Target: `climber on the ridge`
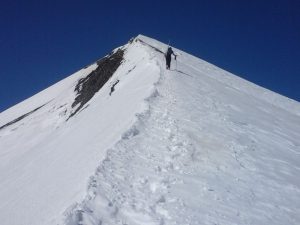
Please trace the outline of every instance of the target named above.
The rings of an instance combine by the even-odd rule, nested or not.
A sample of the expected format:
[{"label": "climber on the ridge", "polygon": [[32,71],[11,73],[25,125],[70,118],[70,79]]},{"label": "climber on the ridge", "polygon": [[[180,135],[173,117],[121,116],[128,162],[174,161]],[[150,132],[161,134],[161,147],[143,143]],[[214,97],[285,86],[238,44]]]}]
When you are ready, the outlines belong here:
[{"label": "climber on the ridge", "polygon": [[173,54],[175,58],[176,61],[177,54],[176,56],[175,54],[170,46],[169,45],[167,52],[165,53],[166,63],[166,69],[170,70],[171,64],[171,55]]}]

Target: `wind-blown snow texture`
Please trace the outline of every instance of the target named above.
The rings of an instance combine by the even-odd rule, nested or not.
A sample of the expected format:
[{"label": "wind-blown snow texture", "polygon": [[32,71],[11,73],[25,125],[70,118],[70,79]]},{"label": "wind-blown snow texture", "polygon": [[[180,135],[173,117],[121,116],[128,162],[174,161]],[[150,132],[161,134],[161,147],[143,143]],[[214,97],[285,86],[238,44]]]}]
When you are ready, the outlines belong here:
[{"label": "wind-blown snow texture", "polygon": [[97,69],[97,62],[27,100],[0,114],[0,127],[9,124],[0,130],[0,222],[6,225],[24,225],[59,224],[63,225],[146,224],[280,224],[300,224],[300,218],[300,133],[300,104],[277,94],[257,86],[175,48],[178,62],[173,62],[171,71],[166,71],[163,53],[167,46],[155,40],[139,35],[136,39],[121,48],[124,52],[122,63],[104,86],[72,117],[68,119],[76,110],[72,105],[76,97],[75,86],[83,79]]}]

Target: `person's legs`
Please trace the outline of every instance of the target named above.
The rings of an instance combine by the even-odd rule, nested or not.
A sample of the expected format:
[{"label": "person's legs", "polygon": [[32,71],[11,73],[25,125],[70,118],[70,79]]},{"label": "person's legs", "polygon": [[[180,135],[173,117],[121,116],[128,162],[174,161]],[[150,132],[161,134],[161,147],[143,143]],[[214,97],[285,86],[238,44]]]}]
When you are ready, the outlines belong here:
[{"label": "person's legs", "polygon": [[167,57],[166,60],[166,68],[169,69],[170,69],[171,59],[171,57]]}]

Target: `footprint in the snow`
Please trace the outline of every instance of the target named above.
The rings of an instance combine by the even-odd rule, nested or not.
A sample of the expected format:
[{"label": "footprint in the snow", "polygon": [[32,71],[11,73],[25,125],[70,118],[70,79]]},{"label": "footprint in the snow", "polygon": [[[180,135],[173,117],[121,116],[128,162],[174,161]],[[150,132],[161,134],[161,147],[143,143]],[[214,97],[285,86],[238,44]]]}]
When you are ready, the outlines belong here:
[{"label": "footprint in the snow", "polygon": [[136,127],[133,127],[130,129],[122,135],[122,139],[129,139],[133,137],[138,135],[140,132]]},{"label": "footprint in the snow", "polygon": [[182,142],[177,142],[175,145],[175,146],[180,147],[184,146],[186,144]]},{"label": "footprint in the snow", "polygon": [[162,168],[160,166],[156,166],[154,170],[156,173],[161,173],[162,172]]},{"label": "footprint in the snow", "polygon": [[176,141],[176,137],[174,133],[170,133],[168,139],[173,142]]},{"label": "footprint in the snow", "polygon": [[166,199],[164,195],[160,196],[160,198],[155,202],[158,204],[162,204],[166,203]]},{"label": "footprint in the snow", "polygon": [[183,155],[179,154],[181,153],[176,153],[174,154],[170,157],[174,160],[175,160]]},{"label": "footprint in the snow", "polygon": [[170,146],[167,146],[167,150],[170,152],[172,152],[176,151],[177,148],[173,146],[169,147]]},{"label": "footprint in the snow", "polygon": [[168,162],[165,168],[166,168],[167,172],[168,171],[174,170],[174,166],[172,162]]}]

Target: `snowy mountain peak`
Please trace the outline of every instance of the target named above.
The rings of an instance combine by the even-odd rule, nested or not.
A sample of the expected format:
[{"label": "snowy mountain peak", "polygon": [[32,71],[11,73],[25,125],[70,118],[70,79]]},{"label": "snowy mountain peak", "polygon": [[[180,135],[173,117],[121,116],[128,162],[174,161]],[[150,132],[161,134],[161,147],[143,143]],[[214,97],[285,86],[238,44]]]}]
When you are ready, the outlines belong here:
[{"label": "snowy mountain peak", "polygon": [[200,59],[174,48],[177,60],[172,59],[171,70],[166,70],[164,55],[168,45],[139,34],[127,44],[113,50],[110,54],[43,91],[0,114],[0,218],[2,224],[19,225],[62,224],[66,225],[131,224],[137,225],[144,224],[299,224],[300,182],[297,178],[300,167],[300,104],[242,79]]}]

